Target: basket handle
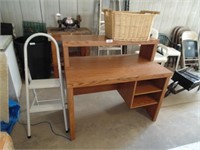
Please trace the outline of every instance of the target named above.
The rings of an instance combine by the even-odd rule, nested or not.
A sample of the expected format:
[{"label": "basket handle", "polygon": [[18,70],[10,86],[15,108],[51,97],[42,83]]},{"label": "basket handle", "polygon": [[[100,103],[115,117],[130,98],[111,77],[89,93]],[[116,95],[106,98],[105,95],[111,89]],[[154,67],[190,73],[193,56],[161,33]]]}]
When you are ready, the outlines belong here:
[{"label": "basket handle", "polygon": [[143,14],[147,13],[156,14],[160,14],[160,12],[158,11],[152,11],[146,10],[142,10],[139,12]]}]

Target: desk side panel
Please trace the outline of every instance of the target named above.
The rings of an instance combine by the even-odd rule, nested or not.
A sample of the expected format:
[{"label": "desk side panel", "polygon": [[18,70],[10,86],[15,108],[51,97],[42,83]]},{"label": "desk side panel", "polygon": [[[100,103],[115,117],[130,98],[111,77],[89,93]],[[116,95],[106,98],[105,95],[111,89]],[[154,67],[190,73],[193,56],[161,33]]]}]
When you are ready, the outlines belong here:
[{"label": "desk side panel", "polygon": [[119,84],[118,89],[117,89],[119,93],[122,97],[130,109],[132,104],[133,99],[133,95],[135,90],[135,83],[137,82],[131,82],[129,83],[123,83]]},{"label": "desk side panel", "polygon": [[139,56],[146,59],[150,61],[153,61],[154,60],[155,54],[157,50],[157,44],[150,44],[148,45],[141,45],[140,50]]},{"label": "desk side panel", "polygon": [[155,105],[152,105],[145,107],[146,110],[150,116],[153,121],[156,121],[158,114],[164,98],[165,94],[170,78],[170,76],[166,78],[165,79],[164,84],[162,88],[162,92],[160,93],[158,93],[154,95],[154,99],[157,99],[158,101],[159,102]]}]

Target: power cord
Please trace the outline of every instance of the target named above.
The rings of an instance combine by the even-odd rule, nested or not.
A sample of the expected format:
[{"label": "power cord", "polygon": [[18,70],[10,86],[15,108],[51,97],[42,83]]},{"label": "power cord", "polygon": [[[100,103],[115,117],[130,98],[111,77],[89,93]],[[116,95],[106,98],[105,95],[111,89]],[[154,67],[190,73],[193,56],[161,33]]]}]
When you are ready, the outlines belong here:
[{"label": "power cord", "polygon": [[[53,128],[52,124],[48,121],[41,121],[41,122],[33,124],[30,125],[33,126],[34,126],[42,124],[48,124],[51,130],[51,131],[54,135],[62,137],[69,140],[71,139],[67,136],[60,134],[56,133]],[[27,125],[28,124],[22,123],[19,121],[18,122],[19,124],[25,126],[23,125]]]}]

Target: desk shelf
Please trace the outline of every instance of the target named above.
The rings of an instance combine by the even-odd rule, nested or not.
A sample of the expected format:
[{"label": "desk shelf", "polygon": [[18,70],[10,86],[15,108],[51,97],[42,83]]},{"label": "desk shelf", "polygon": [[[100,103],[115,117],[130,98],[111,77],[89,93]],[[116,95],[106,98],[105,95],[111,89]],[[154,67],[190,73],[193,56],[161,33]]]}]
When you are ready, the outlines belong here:
[{"label": "desk shelf", "polygon": [[[129,108],[135,108],[148,106],[157,104],[161,102],[161,97],[164,91],[164,88],[167,78],[158,78],[158,79],[140,80],[132,83],[132,84],[128,83],[122,84],[118,90],[121,95],[127,104]],[[132,94],[129,93],[132,91]]]},{"label": "desk shelf", "polygon": [[134,97],[134,101],[131,106],[131,108],[135,108],[147,106],[152,105],[154,105],[158,103],[156,100],[149,95],[139,95],[141,96],[136,96]]},{"label": "desk shelf", "polygon": [[136,86],[135,91],[133,94],[133,97],[132,102],[130,106],[130,108],[134,108],[147,106],[152,105],[158,104],[160,102],[164,87],[164,86],[166,82],[166,78],[157,78],[159,79],[154,79],[138,81],[137,82]]},{"label": "desk shelf", "polygon": [[[161,92],[162,90],[162,88],[157,86],[155,82],[156,80],[148,80],[146,81],[140,81],[137,83],[136,92],[135,90],[135,95],[139,95],[151,93],[157,92]],[[156,79],[158,80],[160,79]]]}]

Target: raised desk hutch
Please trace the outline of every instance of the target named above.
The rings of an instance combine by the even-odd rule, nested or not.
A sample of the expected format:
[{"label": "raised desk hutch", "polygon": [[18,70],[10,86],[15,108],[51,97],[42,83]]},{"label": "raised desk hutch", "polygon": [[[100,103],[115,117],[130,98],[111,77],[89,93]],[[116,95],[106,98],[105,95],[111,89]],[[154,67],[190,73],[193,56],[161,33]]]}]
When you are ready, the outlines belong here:
[{"label": "raised desk hutch", "polygon": [[[153,39],[146,41],[130,42],[132,41],[114,41],[111,43],[107,43],[105,36],[87,35],[76,35],[68,36],[66,35],[62,37],[64,60],[64,67],[66,79],[67,94],[68,106],[68,115],[69,125],[70,139],[73,140],[75,139],[75,126],[74,103],[74,95],[104,91],[117,90],[124,100],[130,109],[134,108],[143,107],[148,113],[151,119],[155,121],[159,112],[165,93],[169,80],[172,74],[172,72],[160,65],[154,62],[153,61],[158,41]],[[74,47],[81,46],[79,47],[102,46],[128,45],[132,45],[137,44],[141,45],[140,51],[139,55],[127,55],[107,56],[103,56],[69,57],[69,47]]]},{"label": "raised desk hutch", "polygon": [[[54,27],[48,27],[47,29],[47,33],[51,35],[56,41],[61,42],[61,35],[90,35],[91,33],[91,31],[87,28],[84,27],[71,29],[62,28]],[[55,45],[53,43],[51,44],[52,50],[52,61],[54,77],[58,77],[58,73],[57,58]],[[89,49],[85,47],[83,49],[82,47],[80,53],[74,52],[76,53],[69,52],[70,56],[78,56],[76,55],[84,56],[88,56],[89,54]],[[62,57],[62,54],[61,55]]]}]

